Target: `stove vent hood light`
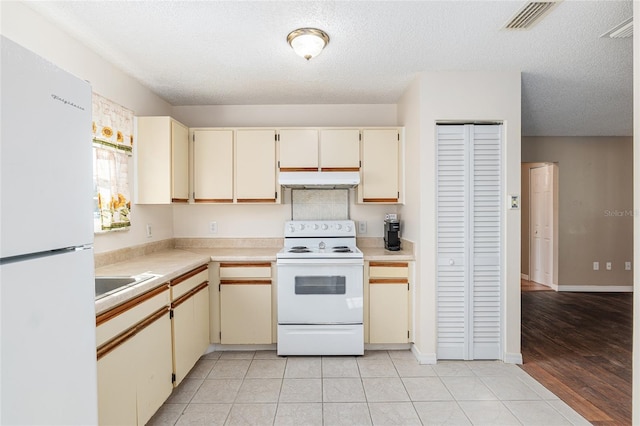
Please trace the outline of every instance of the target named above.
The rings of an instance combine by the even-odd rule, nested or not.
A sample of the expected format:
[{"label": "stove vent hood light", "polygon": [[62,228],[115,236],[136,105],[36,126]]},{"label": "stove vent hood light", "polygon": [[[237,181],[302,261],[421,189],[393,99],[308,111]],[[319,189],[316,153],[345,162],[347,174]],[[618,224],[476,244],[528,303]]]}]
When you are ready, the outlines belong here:
[{"label": "stove vent hood light", "polygon": [[360,176],[359,172],[279,172],[279,184],[284,187],[289,188],[309,188],[346,189],[356,187],[360,182]]}]

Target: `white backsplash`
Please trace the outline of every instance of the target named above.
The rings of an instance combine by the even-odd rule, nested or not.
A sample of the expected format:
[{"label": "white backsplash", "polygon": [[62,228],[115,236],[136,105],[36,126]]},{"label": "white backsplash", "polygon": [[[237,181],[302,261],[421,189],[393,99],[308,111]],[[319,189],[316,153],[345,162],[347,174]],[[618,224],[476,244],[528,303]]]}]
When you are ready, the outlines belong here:
[{"label": "white backsplash", "polygon": [[349,189],[291,189],[292,207],[292,220],[344,220],[349,219]]}]

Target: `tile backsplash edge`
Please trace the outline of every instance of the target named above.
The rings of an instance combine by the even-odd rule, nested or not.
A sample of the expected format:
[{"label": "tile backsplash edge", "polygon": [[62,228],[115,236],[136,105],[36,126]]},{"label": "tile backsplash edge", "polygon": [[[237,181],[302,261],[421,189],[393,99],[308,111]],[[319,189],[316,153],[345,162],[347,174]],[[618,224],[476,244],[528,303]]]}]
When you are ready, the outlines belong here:
[{"label": "tile backsplash edge", "polygon": [[115,250],[101,253],[94,254],[94,260],[95,268],[98,268],[107,265],[124,261],[136,257],[150,254],[157,251],[174,248],[174,238],[167,239],[138,245]]}]

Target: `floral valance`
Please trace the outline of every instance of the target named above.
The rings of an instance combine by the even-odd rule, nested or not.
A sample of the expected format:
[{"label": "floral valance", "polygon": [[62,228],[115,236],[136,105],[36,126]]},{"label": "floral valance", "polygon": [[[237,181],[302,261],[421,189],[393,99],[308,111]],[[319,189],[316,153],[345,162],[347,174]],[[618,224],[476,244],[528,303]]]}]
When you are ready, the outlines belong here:
[{"label": "floral valance", "polygon": [[121,106],[93,92],[92,106],[93,122],[92,126],[93,142],[102,145],[124,151],[130,154],[132,153],[133,139],[133,121],[134,115],[132,111]]},{"label": "floral valance", "polygon": [[127,229],[131,226],[130,217],[131,204],[130,197],[129,171],[133,142],[133,112],[93,92],[93,119],[94,183],[95,192],[94,215],[94,232],[100,232],[119,229]]}]

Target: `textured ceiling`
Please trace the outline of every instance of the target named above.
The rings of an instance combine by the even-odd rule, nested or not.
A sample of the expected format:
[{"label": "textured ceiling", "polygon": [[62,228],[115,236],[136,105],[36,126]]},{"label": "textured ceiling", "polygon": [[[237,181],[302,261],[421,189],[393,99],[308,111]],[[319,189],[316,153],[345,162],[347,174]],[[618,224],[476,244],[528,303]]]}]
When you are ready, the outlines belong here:
[{"label": "textured ceiling", "polygon": [[[632,1],[579,1],[565,0],[532,29],[521,31],[501,30],[504,23],[523,5],[524,1],[250,1],[64,1],[28,2],[30,6],[174,105],[339,104],[395,104],[411,80],[421,71],[458,70],[520,70],[522,74],[522,135],[551,136],[607,135],[632,135],[632,39],[603,39],[598,36],[632,15]],[[308,62],[294,54],[286,42],[286,36],[293,29],[310,26],[324,29],[332,39],[322,55]]]}]

